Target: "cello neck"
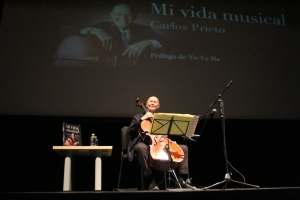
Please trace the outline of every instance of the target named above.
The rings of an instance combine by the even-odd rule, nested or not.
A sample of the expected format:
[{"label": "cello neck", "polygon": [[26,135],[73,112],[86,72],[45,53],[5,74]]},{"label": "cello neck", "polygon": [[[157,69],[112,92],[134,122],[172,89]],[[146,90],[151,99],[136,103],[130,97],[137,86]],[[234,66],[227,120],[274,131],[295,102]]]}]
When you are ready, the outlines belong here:
[{"label": "cello neck", "polygon": [[[143,108],[146,113],[149,112],[147,108],[144,103],[141,102],[139,98],[136,98],[135,102],[136,101],[135,105],[136,103],[136,106],[139,106]],[[153,118],[149,118],[150,121],[153,122]]]},{"label": "cello neck", "polygon": [[[146,113],[149,112],[147,108],[143,103],[142,106]],[[153,123],[153,118],[152,117],[148,119],[152,122],[150,123]]]}]

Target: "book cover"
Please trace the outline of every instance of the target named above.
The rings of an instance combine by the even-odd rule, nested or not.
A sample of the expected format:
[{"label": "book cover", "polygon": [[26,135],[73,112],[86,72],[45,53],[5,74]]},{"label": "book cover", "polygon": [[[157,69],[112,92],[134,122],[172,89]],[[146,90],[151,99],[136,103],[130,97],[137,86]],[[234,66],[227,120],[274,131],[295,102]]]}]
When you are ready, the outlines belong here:
[{"label": "book cover", "polygon": [[62,129],[63,135],[63,146],[82,146],[81,131],[81,127],[80,125],[76,125],[64,122],[63,123]]}]

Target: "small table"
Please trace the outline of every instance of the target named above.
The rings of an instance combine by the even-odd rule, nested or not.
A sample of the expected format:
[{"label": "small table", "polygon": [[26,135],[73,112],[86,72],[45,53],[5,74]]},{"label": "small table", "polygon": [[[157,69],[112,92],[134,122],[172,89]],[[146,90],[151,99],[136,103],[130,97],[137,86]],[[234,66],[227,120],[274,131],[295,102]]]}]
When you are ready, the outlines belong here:
[{"label": "small table", "polygon": [[111,156],[112,152],[112,146],[53,146],[53,150],[54,150],[59,154],[62,156],[65,156],[64,170],[63,191],[70,191],[72,190],[71,177],[71,158],[74,156],[95,156],[95,190],[102,190],[101,183],[102,167],[102,163],[101,156]]}]

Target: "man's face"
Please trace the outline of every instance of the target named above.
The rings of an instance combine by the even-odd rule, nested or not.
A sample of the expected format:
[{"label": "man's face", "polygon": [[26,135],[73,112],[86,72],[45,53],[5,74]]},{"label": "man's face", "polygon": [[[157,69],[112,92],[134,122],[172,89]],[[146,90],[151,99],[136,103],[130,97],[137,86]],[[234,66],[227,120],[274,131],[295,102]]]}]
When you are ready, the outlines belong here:
[{"label": "man's face", "polygon": [[128,29],[130,25],[131,24],[132,24],[135,19],[135,15],[132,12],[129,6],[128,6],[124,4],[120,4],[120,5],[115,6],[112,11],[111,14],[113,20],[119,29],[124,30]]},{"label": "man's face", "polygon": [[147,101],[146,106],[149,112],[150,112],[154,113],[160,106],[160,104],[158,98],[154,97],[150,97]]}]

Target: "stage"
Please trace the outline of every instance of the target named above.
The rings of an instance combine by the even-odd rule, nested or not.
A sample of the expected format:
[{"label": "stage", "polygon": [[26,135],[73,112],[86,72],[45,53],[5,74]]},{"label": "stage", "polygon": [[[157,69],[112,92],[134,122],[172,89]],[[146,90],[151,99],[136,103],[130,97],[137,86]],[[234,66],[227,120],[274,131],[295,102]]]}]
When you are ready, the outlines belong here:
[{"label": "stage", "polygon": [[299,199],[300,195],[300,187],[279,187],[277,188],[263,188],[255,189],[257,188],[231,189],[206,189],[208,190],[198,189],[193,190],[191,189],[176,189],[153,191],[136,191],[132,190],[110,191],[84,191],[62,192],[13,192],[1,193],[0,196],[1,199],[55,199],[63,199],[65,200],[70,199],[134,199],[149,198],[158,199],[202,199],[237,199],[249,200],[270,199],[276,199],[280,200],[285,199]]},{"label": "stage", "polygon": [[[5,152],[3,156],[1,181],[0,186],[0,199],[73,199],[130,199],[151,198],[162,199],[166,198],[183,199],[232,199],[299,199],[300,195],[299,170],[299,159],[298,131],[300,127],[299,121],[271,120],[226,120],[228,158],[232,166],[244,175],[246,183],[258,185],[259,189],[234,183],[230,181],[225,191],[222,184],[205,190],[201,188],[210,186],[223,180],[226,173],[222,148],[222,139],[220,123],[219,119],[211,120],[207,125],[207,131],[198,142],[188,142],[189,151],[190,175],[193,184],[197,184],[197,190],[187,189],[165,190],[162,183],[159,191],[116,190],[120,165],[121,142],[120,131],[123,126],[130,123],[131,118],[111,118],[31,116],[2,116],[1,120],[3,131],[3,148]],[[83,127],[83,144],[88,144],[90,133],[96,133],[103,136],[99,142],[99,146],[113,146],[112,156],[102,156],[102,191],[95,191],[95,158],[88,156],[78,156],[74,158],[72,168],[73,175],[72,180],[72,191],[63,191],[64,166],[65,158],[53,150],[53,146],[62,144],[61,126],[63,121],[79,124]],[[124,166],[120,188],[134,188],[141,187],[140,168],[136,159],[132,162],[124,162]],[[244,181],[241,175],[230,167],[229,169],[232,174],[232,180]],[[42,142],[33,142],[40,138],[41,127],[48,127],[43,130],[43,135],[52,136]],[[18,135],[17,140],[19,145],[11,145],[11,135]],[[163,172],[156,172],[155,176],[158,184],[163,177]]]}]

